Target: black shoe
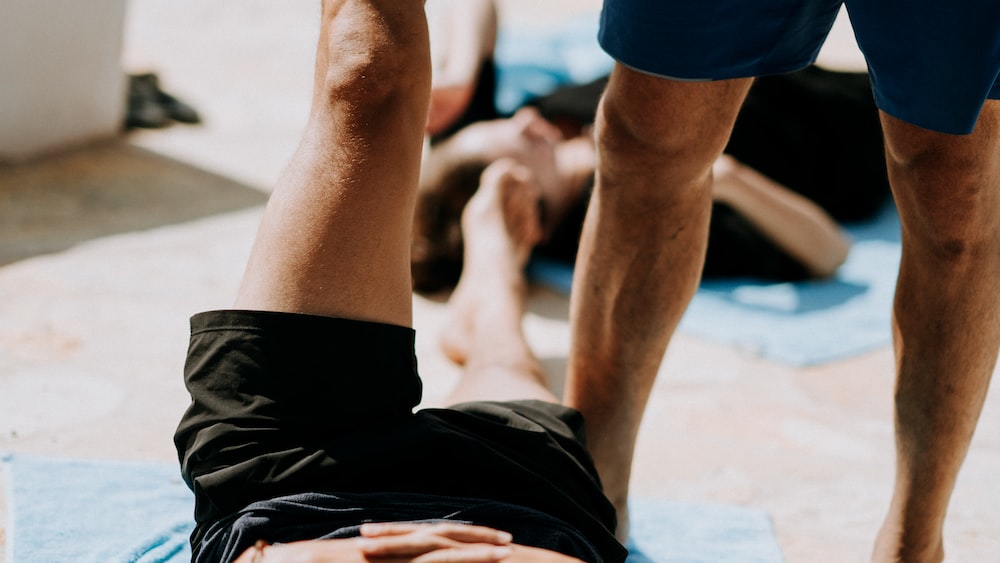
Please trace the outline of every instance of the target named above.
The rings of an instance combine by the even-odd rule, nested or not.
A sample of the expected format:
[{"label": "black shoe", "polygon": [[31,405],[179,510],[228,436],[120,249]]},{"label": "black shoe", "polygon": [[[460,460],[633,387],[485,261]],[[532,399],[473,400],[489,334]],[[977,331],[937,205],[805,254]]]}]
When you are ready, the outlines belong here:
[{"label": "black shoe", "polygon": [[169,125],[174,121],[190,124],[196,124],[201,122],[201,118],[195,109],[186,103],[160,89],[158,75],[151,73],[129,75],[129,84],[128,105],[126,117],[126,128],[133,128],[137,127],[146,128],[161,128]]},{"label": "black shoe", "polygon": [[197,124],[201,122],[200,116],[193,107],[171,95],[160,90],[158,94],[157,101],[164,110],[168,117],[179,122],[189,124]]},{"label": "black shoe", "polygon": [[125,128],[161,128],[170,124],[170,118],[167,111],[157,100],[159,93],[157,76],[153,74],[143,74],[139,75],[130,75],[128,83],[128,96],[125,123]]}]

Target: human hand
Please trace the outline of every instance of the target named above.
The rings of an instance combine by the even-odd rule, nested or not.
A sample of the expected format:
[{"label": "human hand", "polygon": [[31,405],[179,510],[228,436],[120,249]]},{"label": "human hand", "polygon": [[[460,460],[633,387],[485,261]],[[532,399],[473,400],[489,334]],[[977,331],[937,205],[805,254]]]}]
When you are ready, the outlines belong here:
[{"label": "human hand", "polygon": [[472,98],[474,90],[474,84],[459,84],[457,85],[436,87],[432,89],[427,121],[425,128],[427,133],[433,135],[444,131],[458,120],[467,108]]},{"label": "human hand", "polygon": [[273,545],[260,541],[243,552],[233,563],[294,563],[317,562],[360,563],[370,563],[360,548],[360,541],[357,537],[349,539],[317,540],[300,541]]},{"label": "human hand", "polygon": [[241,555],[234,563],[284,563],[321,562],[356,563],[497,563],[511,554],[511,534],[489,528],[455,523],[429,524],[397,523],[363,524],[361,538],[300,541],[274,545],[260,541]]},{"label": "human hand", "polygon": [[[511,543],[513,537],[507,532],[486,527],[452,523],[436,524],[385,523],[363,525],[361,531],[365,545],[362,549],[372,561],[403,561],[415,563],[490,563],[502,561],[516,563],[583,563],[578,559],[548,550]],[[415,558],[407,558],[419,553]]]},{"label": "human hand", "polygon": [[363,524],[361,538],[303,541],[272,545],[261,542],[245,551],[234,563],[280,563],[325,562],[348,563],[500,563],[582,563],[577,559],[544,549],[513,544],[509,533],[485,527],[453,523],[431,524],[397,523]]},{"label": "human hand", "polygon": [[510,533],[486,527],[455,523],[422,524],[418,523],[381,523],[377,524],[366,524],[361,527],[361,551],[371,560],[402,561],[417,563],[491,563],[503,560],[512,553],[510,545],[512,538]]}]

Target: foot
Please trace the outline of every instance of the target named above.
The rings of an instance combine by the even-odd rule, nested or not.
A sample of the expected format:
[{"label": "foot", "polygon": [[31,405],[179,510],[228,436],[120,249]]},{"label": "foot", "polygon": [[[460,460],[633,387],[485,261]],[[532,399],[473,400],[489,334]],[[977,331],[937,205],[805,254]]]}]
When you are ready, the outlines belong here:
[{"label": "foot", "polygon": [[944,561],[944,554],[943,543],[940,533],[936,534],[927,533],[917,534],[920,538],[915,541],[906,540],[906,535],[897,519],[890,516],[883,525],[877,537],[872,557],[872,563],[940,563]]},{"label": "foot", "polygon": [[462,219],[462,232],[464,240],[464,262],[461,278],[449,301],[448,318],[440,337],[441,347],[448,358],[460,365],[466,362],[478,311],[484,304],[505,302],[506,297],[522,302],[525,289],[524,268],[532,250],[542,236],[539,212],[540,195],[524,168],[509,160],[501,160],[492,164],[483,172],[479,189],[464,209]]}]

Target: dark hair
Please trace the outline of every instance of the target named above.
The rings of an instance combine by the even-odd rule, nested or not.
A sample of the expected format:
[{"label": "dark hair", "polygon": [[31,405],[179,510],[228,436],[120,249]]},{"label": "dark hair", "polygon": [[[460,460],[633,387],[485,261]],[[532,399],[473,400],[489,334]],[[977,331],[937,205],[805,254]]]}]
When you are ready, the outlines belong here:
[{"label": "dark hair", "polygon": [[414,291],[426,294],[453,288],[457,283],[462,270],[464,246],[461,228],[461,216],[465,206],[479,187],[480,178],[488,163],[478,161],[467,161],[458,164],[442,173],[439,182],[433,185],[422,186],[417,197],[411,246],[411,268]]}]

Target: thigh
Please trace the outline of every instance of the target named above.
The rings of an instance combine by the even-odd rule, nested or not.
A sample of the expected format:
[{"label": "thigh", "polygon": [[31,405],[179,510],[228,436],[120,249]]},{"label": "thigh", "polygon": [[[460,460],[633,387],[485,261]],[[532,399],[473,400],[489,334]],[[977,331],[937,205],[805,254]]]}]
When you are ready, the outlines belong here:
[{"label": "thigh", "polygon": [[804,67],[814,60],[838,13],[842,0],[706,0],[698,2],[687,0],[605,0],[601,18],[600,40],[604,49],[621,63],[646,73],[686,80],[711,80],[755,76],[786,72]]},{"label": "thigh", "polygon": [[310,117],[302,139],[273,192],[263,217],[235,306],[246,309],[300,312],[409,325],[413,321],[409,255],[412,217],[430,89],[430,55],[422,0],[327,0],[325,4],[317,52],[314,93]]},{"label": "thigh", "polygon": [[847,5],[859,44],[868,62],[877,103],[882,110],[892,116],[920,127],[951,134],[971,133],[985,98],[1000,98],[1000,3],[993,0],[962,0],[954,3],[937,0],[848,0]]}]

